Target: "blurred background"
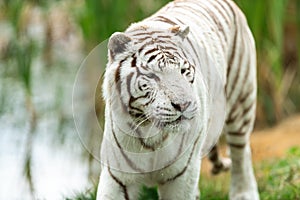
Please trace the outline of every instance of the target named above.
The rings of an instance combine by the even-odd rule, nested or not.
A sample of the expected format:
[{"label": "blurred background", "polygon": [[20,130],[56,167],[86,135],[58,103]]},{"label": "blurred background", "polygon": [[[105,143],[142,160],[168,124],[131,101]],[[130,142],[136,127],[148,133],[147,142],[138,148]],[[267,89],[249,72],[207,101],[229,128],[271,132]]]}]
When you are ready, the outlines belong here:
[{"label": "blurred background", "polygon": [[[0,0],[0,181],[0,199],[92,199],[98,179],[100,164],[83,146],[76,132],[72,111],[72,92],[76,74],[83,60],[94,47],[106,39],[115,31],[122,31],[133,22],[141,20],[157,10],[169,1],[164,0],[27,0]],[[278,168],[258,167],[257,173],[266,183],[260,187],[261,192],[268,193],[269,184],[280,185],[281,189],[286,187],[270,178],[273,172],[287,178],[291,187],[288,198],[300,200],[300,174],[292,170],[300,171],[300,137],[300,120],[299,116],[300,106],[300,1],[296,0],[235,0],[245,14],[256,41],[258,64],[258,99],[256,131],[253,135],[254,145],[263,146],[263,140],[270,145],[276,145],[284,138],[289,138],[293,141],[286,146],[287,154],[278,154],[285,160],[278,164]],[[99,142],[94,140],[94,135],[100,135],[93,128],[89,128],[83,136],[92,151],[99,152]],[[95,109],[102,124],[103,104],[101,94],[97,94]],[[264,153],[265,150],[254,147],[255,152]],[[268,158],[277,152],[269,149]],[[273,199],[270,195],[265,199]]]}]

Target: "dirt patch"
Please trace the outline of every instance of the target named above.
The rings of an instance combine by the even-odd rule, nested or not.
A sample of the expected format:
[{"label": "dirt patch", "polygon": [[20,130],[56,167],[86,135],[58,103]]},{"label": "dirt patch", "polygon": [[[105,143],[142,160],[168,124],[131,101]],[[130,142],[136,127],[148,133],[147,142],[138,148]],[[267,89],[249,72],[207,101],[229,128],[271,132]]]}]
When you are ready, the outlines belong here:
[{"label": "dirt patch", "polygon": [[[300,146],[300,116],[295,116],[287,119],[275,126],[275,127],[257,131],[253,132],[251,136],[252,158],[254,163],[260,162],[264,160],[270,160],[276,158],[282,158],[290,148],[296,146]],[[205,159],[204,157],[201,171],[205,173],[210,173],[211,165],[206,157]],[[224,154],[226,147],[224,144],[221,148],[221,153]]]},{"label": "dirt patch", "polygon": [[251,137],[251,142],[253,158],[253,161],[259,161],[268,159],[273,158],[278,158],[283,157],[290,148],[294,146],[300,146],[300,116],[295,116],[290,118],[289,118],[278,125],[272,128],[264,130],[254,132]]}]

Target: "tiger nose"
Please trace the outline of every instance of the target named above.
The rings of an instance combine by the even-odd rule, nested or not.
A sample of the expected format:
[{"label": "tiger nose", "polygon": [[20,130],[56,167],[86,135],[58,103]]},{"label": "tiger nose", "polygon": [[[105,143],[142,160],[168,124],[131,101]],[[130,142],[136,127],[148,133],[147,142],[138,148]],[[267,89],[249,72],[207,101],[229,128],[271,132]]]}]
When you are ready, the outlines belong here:
[{"label": "tiger nose", "polygon": [[183,112],[188,108],[191,103],[192,102],[178,103],[171,102],[171,104],[175,110],[176,109],[178,111]]}]

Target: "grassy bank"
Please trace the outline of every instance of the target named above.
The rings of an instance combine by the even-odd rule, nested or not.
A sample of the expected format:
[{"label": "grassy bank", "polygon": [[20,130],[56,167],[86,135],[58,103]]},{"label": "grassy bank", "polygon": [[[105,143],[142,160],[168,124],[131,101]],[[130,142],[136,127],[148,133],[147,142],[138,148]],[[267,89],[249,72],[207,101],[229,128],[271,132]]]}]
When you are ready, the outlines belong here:
[{"label": "grassy bank", "polygon": [[[262,200],[300,200],[300,147],[292,147],[286,154],[285,158],[279,159],[273,159],[256,164],[255,168],[255,172],[257,179],[259,190],[260,196]],[[229,187],[228,185],[230,178],[229,173],[225,173],[218,176],[213,176],[206,174],[202,174],[199,186],[201,190],[201,199],[216,200],[228,200],[228,191]],[[157,200],[158,198],[157,193],[155,188],[145,188],[145,187],[141,189],[141,193],[140,200]],[[96,189],[92,189],[84,194],[80,194],[75,197],[71,198],[66,198],[66,200],[95,200],[96,195]]]}]

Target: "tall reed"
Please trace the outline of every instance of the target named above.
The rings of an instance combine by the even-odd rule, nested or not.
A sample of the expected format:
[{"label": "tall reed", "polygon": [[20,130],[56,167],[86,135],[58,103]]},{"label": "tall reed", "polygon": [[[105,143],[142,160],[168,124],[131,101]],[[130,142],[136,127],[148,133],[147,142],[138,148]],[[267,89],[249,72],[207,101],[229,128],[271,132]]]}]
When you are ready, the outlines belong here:
[{"label": "tall reed", "polygon": [[[259,87],[258,110],[258,121],[265,121],[272,124],[278,121],[288,114],[290,114],[300,109],[300,107],[296,105],[295,99],[291,100],[293,95],[288,92],[298,80],[294,80],[297,69],[296,66],[289,66],[289,64],[285,62],[285,43],[289,40],[296,40],[296,38],[287,38],[287,26],[298,27],[298,35],[299,33],[299,12],[295,12],[290,13],[289,8],[294,9],[297,1],[297,9],[299,10],[299,1],[291,0],[250,0],[236,0],[245,14],[256,41],[258,60],[258,75]],[[286,105],[289,102],[294,105],[294,109],[288,109]],[[299,59],[299,49],[296,57]],[[296,21],[297,15],[298,17],[298,21]]]}]

